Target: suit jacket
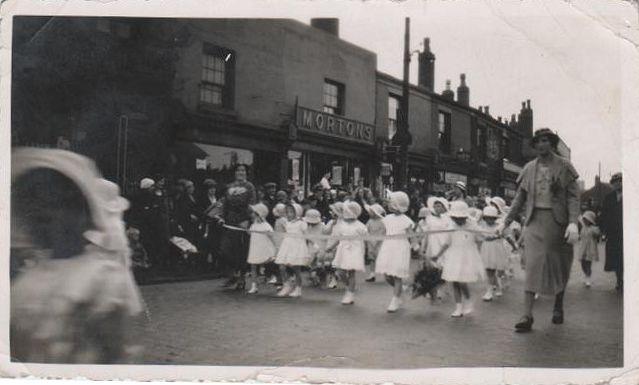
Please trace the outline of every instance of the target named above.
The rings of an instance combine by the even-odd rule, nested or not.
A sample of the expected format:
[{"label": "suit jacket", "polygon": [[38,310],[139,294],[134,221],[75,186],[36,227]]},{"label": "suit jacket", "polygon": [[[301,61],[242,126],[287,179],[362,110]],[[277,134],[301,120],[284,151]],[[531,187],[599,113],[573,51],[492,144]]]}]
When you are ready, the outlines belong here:
[{"label": "suit jacket", "polygon": [[[568,159],[566,159],[553,154],[550,163],[552,202],[552,210],[553,216],[556,222],[561,225],[566,225],[569,223],[577,223],[580,211],[579,190],[577,183],[578,173]],[[506,219],[508,223],[514,220],[519,213],[523,212],[525,217],[524,226],[530,222],[535,206],[535,202],[536,174],[538,159],[534,159],[525,165],[517,180],[518,186],[516,196],[511,206],[511,210]]]}]

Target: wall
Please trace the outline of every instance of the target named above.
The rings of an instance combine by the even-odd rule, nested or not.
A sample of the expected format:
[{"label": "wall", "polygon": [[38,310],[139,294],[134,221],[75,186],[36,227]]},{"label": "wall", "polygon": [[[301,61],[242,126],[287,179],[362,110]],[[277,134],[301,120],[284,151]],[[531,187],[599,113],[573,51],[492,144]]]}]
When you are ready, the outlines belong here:
[{"label": "wall", "polygon": [[300,106],[321,110],[324,78],[328,78],[345,84],[345,117],[373,124],[375,114],[374,108],[376,55],[343,41],[332,35],[296,21],[280,19],[211,19],[179,21],[192,33],[191,44],[181,49],[175,84],[175,92],[190,112],[198,109],[202,46],[206,42],[234,50],[236,63],[234,109],[232,113],[240,121],[257,125],[278,127],[293,115],[297,96]]}]

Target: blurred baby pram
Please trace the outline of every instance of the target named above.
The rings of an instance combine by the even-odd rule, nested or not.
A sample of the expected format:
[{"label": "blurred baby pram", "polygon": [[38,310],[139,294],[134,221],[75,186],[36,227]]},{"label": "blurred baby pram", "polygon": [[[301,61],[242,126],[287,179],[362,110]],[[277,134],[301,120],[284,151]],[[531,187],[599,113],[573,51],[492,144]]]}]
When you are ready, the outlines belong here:
[{"label": "blurred baby pram", "polygon": [[131,272],[131,255],[121,214],[128,208],[128,201],[120,196],[118,186],[102,178],[92,161],[80,155],[65,150],[21,148],[12,152],[11,217],[11,301],[10,344],[12,360],[24,362],[101,364],[130,362],[131,353],[139,349],[128,344],[128,330],[135,317],[143,311],[142,301]]}]

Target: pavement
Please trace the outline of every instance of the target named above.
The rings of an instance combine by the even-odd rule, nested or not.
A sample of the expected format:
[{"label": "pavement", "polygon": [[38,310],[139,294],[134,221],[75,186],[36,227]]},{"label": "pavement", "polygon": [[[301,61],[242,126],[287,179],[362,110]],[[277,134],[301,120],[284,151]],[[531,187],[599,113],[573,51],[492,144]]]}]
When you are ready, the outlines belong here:
[{"label": "pavement", "polygon": [[386,313],[386,309],[392,294],[391,288],[378,277],[377,283],[366,283],[360,273],[355,305],[347,306],[339,304],[344,291],[305,287],[301,298],[276,298],[273,286],[261,284],[259,294],[253,295],[221,288],[221,279],[143,286],[141,290],[149,310],[148,317],[137,322],[131,330],[134,338],[145,347],[142,363],[153,364],[333,367],[340,368],[374,368],[397,369],[443,367],[525,367],[590,368],[623,366],[623,298],[615,289],[614,274],[603,272],[603,259],[593,264],[593,287],[584,287],[579,263],[575,260],[565,299],[565,324],[551,324],[553,297],[541,297],[535,304],[535,324],[531,333],[517,334],[512,329],[521,314],[523,301],[523,273],[519,268],[504,296],[488,303],[480,301],[486,287],[478,283],[471,286],[475,309],[473,314],[457,319],[449,317],[454,308],[452,296],[445,296],[442,302],[432,306],[426,298],[412,299],[404,295],[404,306],[395,314]]}]

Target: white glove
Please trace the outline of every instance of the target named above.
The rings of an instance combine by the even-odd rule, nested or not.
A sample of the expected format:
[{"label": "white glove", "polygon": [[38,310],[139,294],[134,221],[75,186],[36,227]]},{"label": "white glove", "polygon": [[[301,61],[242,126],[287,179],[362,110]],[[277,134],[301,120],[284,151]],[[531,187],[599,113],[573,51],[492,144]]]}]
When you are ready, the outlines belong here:
[{"label": "white glove", "polygon": [[564,237],[569,244],[575,244],[578,240],[579,235],[578,232],[578,228],[576,224],[575,223],[571,223],[567,226]]}]

